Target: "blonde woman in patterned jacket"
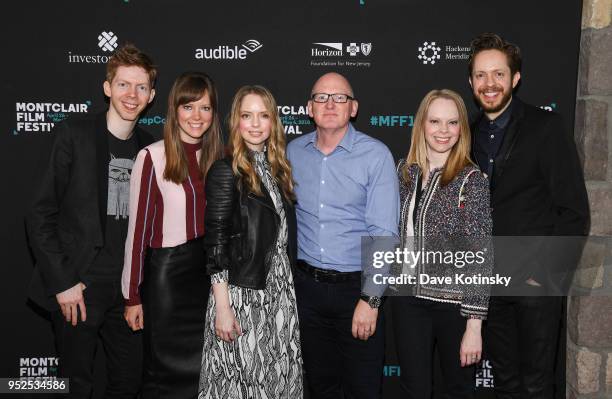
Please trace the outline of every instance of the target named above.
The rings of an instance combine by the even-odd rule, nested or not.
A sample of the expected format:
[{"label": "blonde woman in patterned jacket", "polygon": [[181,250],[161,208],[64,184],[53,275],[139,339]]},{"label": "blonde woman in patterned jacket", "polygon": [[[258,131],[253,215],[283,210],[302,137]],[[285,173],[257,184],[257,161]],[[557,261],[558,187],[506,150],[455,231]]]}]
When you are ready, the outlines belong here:
[{"label": "blonde woman in patterned jacket", "polygon": [[[465,105],[458,94],[450,90],[433,90],[426,95],[419,106],[412,134],[410,152],[398,167],[401,207],[400,233],[403,246],[433,250],[440,250],[446,255],[456,249],[455,243],[469,240],[468,244],[475,252],[485,249],[480,246],[490,238],[492,225],[489,203],[489,182],[470,159],[470,133]],[[480,361],[482,350],[481,325],[487,314],[489,286],[456,283],[454,276],[463,273],[470,275],[477,273],[486,274],[491,265],[489,254],[483,252],[471,261],[482,260],[476,268],[457,257],[450,263],[443,261],[418,262],[414,265],[403,265],[402,272],[412,273],[415,278],[408,294],[390,298],[397,350],[401,368],[401,389],[405,398],[430,398],[432,394],[432,375],[434,347],[438,349],[444,382],[443,398],[472,398],[474,393],[474,365]],[[432,284],[424,280],[419,283],[421,276],[434,277],[451,277],[452,283]]]}]

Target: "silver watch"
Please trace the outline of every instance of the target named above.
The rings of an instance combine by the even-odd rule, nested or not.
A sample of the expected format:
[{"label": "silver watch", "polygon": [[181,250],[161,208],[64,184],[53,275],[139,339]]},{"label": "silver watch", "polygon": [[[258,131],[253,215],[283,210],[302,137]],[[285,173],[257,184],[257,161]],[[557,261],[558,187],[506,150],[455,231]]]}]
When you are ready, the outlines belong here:
[{"label": "silver watch", "polygon": [[370,296],[363,294],[359,297],[368,304],[372,309],[378,309],[380,306],[382,302],[381,297],[375,296]]}]

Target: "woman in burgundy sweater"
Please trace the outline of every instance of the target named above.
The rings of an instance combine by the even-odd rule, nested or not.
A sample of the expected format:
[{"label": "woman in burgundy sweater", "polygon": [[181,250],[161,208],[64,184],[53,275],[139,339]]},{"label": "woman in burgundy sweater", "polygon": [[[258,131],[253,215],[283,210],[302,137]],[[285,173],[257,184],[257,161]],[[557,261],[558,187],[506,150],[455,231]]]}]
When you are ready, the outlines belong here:
[{"label": "woman in burgundy sweater", "polygon": [[125,319],[133,330],[144,329],[145,358],[144,365],[143,398],[193,398],[197,395],[205,311],[210,282],[204,271],[204,252],[201,238],[204,234],[204,219],[205,203],[204,178],[211,164],[222,156],[220,125],[217,112],[217,94],[214,84],[206,74],[188,71],[177,78],[169,94],[168,107],[163,139],[141,150],[136,159],[132,172],[130,192],[130,215],[122,280],[122,288],[126,303]]}]

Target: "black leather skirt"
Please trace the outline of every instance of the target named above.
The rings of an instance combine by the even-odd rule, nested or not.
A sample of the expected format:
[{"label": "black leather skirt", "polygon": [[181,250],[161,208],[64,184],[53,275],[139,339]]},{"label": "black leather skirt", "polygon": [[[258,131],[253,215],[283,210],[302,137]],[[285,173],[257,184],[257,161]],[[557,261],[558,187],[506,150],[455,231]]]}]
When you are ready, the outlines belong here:
[{"label": "black leather skirt", "polygon": [[142,398],[173,398],[188,399],[197,397],[202,353],[205,316],[210,287],[210,279],[205,273],[205,256],[201,239],[194,239],[184,244],[170,248],[150,249],[147,255],[141,292],[144,316],[144,369]]}]

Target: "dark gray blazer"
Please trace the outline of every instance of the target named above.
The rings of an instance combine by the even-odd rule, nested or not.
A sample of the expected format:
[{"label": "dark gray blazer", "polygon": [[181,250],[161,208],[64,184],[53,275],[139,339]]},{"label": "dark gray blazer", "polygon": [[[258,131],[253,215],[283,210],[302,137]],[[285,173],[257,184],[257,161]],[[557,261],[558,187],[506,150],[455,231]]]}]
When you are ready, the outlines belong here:
[{"label": "dark gray blazer", "polygon": [[[55,138],[50,152],[46,170],[42,171],[36,184],[34,199],[26,218],[28,237],[36,262],[29,290],[30,299],[48,310],[58,309],[55,295],[83,281],[85,273],[104,244],[107,203],[109,154],[106,123],[106,112],[100,114],[79,119],[71,119],[58,124],[54,130]],[[153,136],[137,127],[135,133],[139,149],[153,142]]]}]

